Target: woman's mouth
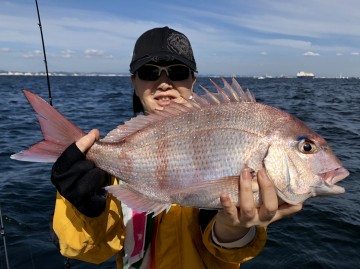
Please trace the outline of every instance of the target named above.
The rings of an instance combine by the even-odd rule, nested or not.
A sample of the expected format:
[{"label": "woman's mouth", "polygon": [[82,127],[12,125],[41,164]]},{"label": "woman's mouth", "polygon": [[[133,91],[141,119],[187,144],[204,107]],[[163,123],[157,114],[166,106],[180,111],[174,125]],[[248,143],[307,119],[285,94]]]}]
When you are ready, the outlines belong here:
[{"label": "woman's mouth", "polygon": [[153,98],[155,99],[158,105],[162,106],[166,106],[170,104],[171,100],[175,99],[175,97],[171,96],[161,96]]}]

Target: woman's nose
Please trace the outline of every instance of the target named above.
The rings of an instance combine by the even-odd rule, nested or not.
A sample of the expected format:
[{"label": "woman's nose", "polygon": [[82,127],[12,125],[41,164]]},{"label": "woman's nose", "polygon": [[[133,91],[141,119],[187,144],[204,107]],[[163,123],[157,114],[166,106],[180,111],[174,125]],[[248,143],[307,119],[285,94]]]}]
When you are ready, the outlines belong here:
[{"label": "woman's nose", "polygon": [[165,91],[171,88],[172,87],[171,85],[171,81],[168,77],[165,71],[162,71],[160,75],[160,76],[157,81],[159,82],[157,83],[159,83],[157,88],[160,90]]}]

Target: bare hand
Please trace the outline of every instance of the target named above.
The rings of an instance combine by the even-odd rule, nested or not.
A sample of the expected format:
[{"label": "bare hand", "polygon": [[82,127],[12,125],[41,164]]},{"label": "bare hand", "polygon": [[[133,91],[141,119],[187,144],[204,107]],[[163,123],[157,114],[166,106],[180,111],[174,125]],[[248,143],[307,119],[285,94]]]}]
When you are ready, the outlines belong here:
[{"label": "bare hand", "polygon": [[285,217],[289,217],[302,209],[302,204],[295,205],[291,205],[284,203],[279,206],[275,187],[267,175],[265,169],[258,170],[257,178],[260,189],[262,201],[262,204],[260,208],[255,207],[253,191],[252,190],[252,177],[250,168],[246,168],[241,172],[240,179],[240,189],[239,194],[240,208],[238,208],[232,202],[228,194],[221,195],[220,200],[224,209],[218,212],[214,228],[215,235],[219,241],[224,243],[234,241],[240,239],[248,232],[250,227],[255,226],[266,226]]},{"label": "bare hand", "polygon": [[96,129],[91,130],[91,131],[76,142],[76,146],[78,147],[80,151],[84,153],[93,145],[95,141],[99,139],[99,131]]}]

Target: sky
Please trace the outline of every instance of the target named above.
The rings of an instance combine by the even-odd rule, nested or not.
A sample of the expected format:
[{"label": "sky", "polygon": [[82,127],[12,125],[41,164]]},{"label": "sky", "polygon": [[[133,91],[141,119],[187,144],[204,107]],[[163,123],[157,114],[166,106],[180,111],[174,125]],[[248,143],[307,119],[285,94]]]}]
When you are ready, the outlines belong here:
[{"label": "sky", "polygon": [[[251,0],[184,0],[180,1],[158,0],[38,0],[47,58],[49,72],[82,72],[127,73],[136,39],[144,32],[155,27],[168,26],[183,33],[190,39],[200,75],[277,76],[295,76],[298,71],[313,72],[317,77],[360,76],[360,0],[296,0]],[[26,72],[44,72],[45,68],[35,0],[0,0],[0,70]]]}]

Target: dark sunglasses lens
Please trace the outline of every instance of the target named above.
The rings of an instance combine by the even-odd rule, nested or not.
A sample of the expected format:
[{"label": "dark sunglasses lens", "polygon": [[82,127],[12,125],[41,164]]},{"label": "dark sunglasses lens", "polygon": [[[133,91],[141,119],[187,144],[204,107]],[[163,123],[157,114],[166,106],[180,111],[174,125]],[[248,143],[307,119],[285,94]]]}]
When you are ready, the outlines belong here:
[{"label": "dark sunglasses lens", "polygon": [[[188,79],[188,78],[190,74],[190,70],[188,67],[179,65],[173,65],[175,66],[171,66],[167,67],[167,70],[169,78],[174,81],[179,81],[183,80]],[[145,65],[140,68],[139,68],[137,72],[140,79],[148,81],[154,81],[158,79],[159,77],[159,69],[157,66]]]},{"label": "dark sunglasses lens", "polygon": [[168,67],[168,70],[169,78],[174,81],[179,81],[183,80],[188,79],[190,72],[189,68],[185,66],[180,66],[180,65],[178,66],[172,66]]},{"label": "dark sunglasses lens", "polygon": [[148,81],[154,81],[158,79],[158,68],[155,66],[151,66],[143,65],[145,66],[140,67],[137,72],[140,79]]}]

